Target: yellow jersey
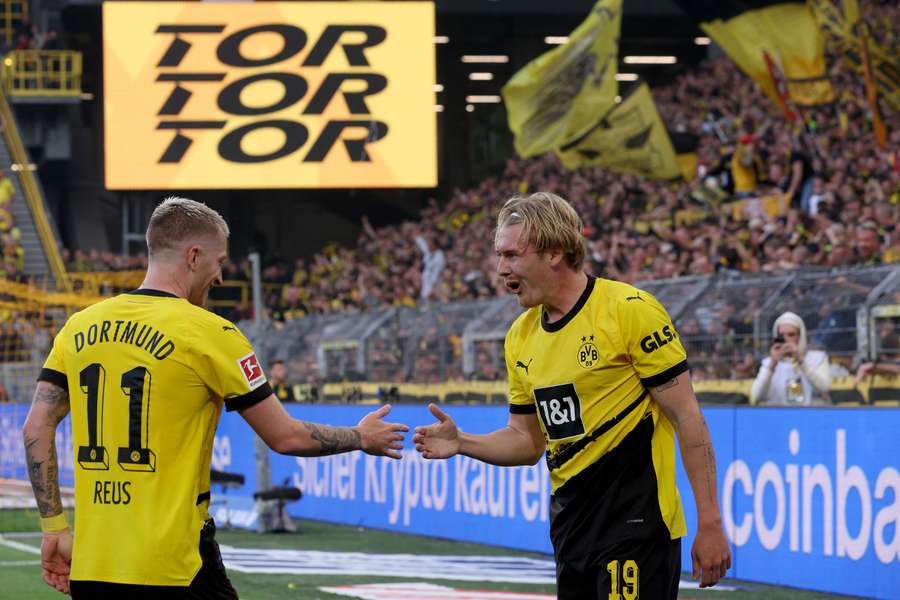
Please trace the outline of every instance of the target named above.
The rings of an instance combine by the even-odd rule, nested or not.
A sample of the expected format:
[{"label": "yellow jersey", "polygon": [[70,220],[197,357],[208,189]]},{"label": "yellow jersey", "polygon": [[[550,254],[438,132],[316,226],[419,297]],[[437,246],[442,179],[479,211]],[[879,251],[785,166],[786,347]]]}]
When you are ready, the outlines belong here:
[{"label": "yellow jersey", "polygon": [[[672,539],[685,535],[684,518],[675,478],[674,429],[648,391],[688,370],[686,355],[672,321],[663,306],[650,294],[623,283],[590,277],[585,290],[570,312],[557,322],[547,323],[541,307],[532,307],[515,321],[507,334],[505,348],[511,413],[536,413],[547,444],[547,458],[554,498],[561,499],[579,495],[591,498],[582,508],[598,519],[596,538],[647,537],[663,522]],[[584,531],[584,514],[571,516],[571,536]],[[603,540],[591,539],[590,544],[600,544]],[[553,514],[558,526],[563,519]]]},{"label": "yellow jersey", "polygon": [[249,340],[230,322],[167,292],[143,289],[107,299],[72,315],[56,337],[39,379],[68,389],[73,431],[75,488],[74,547],[70,579],[141,585],[188,586],[202,566],[199,551],[200,532],[208,516],[210,464],[214,435],[223,405],[229,410],[249,407],[272,394]]}]

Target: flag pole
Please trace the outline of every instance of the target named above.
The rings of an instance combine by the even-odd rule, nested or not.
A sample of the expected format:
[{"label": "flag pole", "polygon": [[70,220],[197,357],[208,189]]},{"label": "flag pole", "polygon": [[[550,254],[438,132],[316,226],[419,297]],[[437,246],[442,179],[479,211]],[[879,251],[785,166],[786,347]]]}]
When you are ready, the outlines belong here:
[{"label": "flag pole", "polygon": [[868,26],[863,22],[859,22],[857,25],[866,91],[867,100],[871,114],[873,128],[876,139],[880,148],[887,149],[887,135],[886,128],[880,114],[877,98],[877,92],[872,71],[871,61],[868,46]]}]

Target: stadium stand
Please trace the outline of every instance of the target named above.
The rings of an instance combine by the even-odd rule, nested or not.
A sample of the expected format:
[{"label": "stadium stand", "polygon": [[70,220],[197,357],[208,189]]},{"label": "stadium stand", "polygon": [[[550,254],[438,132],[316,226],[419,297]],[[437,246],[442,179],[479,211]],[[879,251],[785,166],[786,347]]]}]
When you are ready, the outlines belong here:
[{"label": "stadium stand", "polygon": [[[735,477],[733,505],[746,479],[729,458],[751,465],[761,506],[769,484],[755,464],[785,464],[785,482],[801,464],[805,487],[808,464],[818,469],[835,458],[835,505],[855,503],[839,487],[860,473],[860,463],[896,455],[890,442],[879,446],[853,429],[853,414],[894,419],[900,403],[900,376],[858,369],[861,364],[900,364],[900,114],[895,90],[879,99],[888,142],[879,147],[858,58],[837,38],[828,38],[828,75],[838,96],[833,104],[804,110],[790,123],[758,86],[719,52],[669,78],[650,82],[653,98],[687,175],[676,181],[653,180],[597,167],[566,169],[557,154],[486,161],[485,175],[452,191],[440,190],[420,212],[368,218],[347,210],[356,226],[351,235],[301,255],[281,253],[246,238],[223,268],[225,282],[211,293],[210,308],[237,323],[252,342],[264,367],[282,360],[296,402],[310,404],[429,403],[483,405],[506,418],[507,393],[504,337],[522,309],[497,278],[492,240],[496,211],[509,196],[550,189],[571,201],[582,216],[588,245],[587,272],[632,283],[656,296],[669,310],[688,355],[698,399],[715,413],[766,414],[752,405],[751,383],[772,342],[772,322],[785,311],[797,312],[807,324],[810,348],[828,351],[833,382],[827,410],[807,409],[817,417],[840,414],[816,439],[794,412],[784,439],[767,437],[759,454],[719,445],[722,478]],[[0,77],[0,269],[0,403],[4,403],[0,425],[0,509],[33,507],[21,456],[20,428],[40,369],[56,332],[75,309],[139,286],[148,264],[145,253],[126,255],[94,247],[57,228],[41,180],[49,170],[34,152],[42,117],[28,121],[22,104],[79,103],[92,57],[65,49],[64,34],[31,10],[68,2],[0,0],[0,36],[4,43]],[[235,445],[234,472],[212,471],[213,503],[219,525],[240,527],[242,512],[254,500],[276,506],[264,530],[291,530],[298,505],[327,500],[345,510],[299,476],[276,489],[254,484],[248,444]],[[900,6],[875,0],[859,6],[870,30],[873,53],[900,57]],[[830,514],[825,514],[825,485],[807,489],[821,495],[828,534],[819,531],[819,512],[802,512],[803,535],[832,562]],[[64,506],[73,506],[71,425],[59,437]],[[246,252],[262,252],[262,314],[254,314],[251,262]],[[427,254],[439,248],[444,256],[434,291],[423,295]],[[883,485],[871,496],[887,505],[895,470],[886,458]],[[873,531],[860,526],[859,537],[890,548],[878,521],[891,507],[885,506]],[[123,253],[142,247],[141,234],[126,226],[123,213]],[[297,461],[290,468],[315,480],[317,463]],[[288,406],[301,413],[331,408],[350,411],[366,407]],[[7,513],[0,516],[0,537],[17,527]],[[784,457],[764,454],[785,441]],[[760,511],[753,524],[761,532],[768,518]],[[421,465],[405,457],[406,476]],[[840,558],[842,516],[835,519]],[[811,0],[810,5],[838,5],[840,0]],[[344,463],[327,466],[338,478]],[[423,406],[398,406],[398,414]],[[83,104],[81,120],[92,121]]]},{"label": "stadium stand", "polygon": [[[826,348],[846,370],[864,353],[878,353],[850,335],[862,326],[856,312],[888,297],[878,285],[889,280],[900,257],[900,235],[894,230],[900,218],[900,116],[886,106],[883,111],[890,140],[884,151],[873,142],[861,79],[830,45],[830,76],[840,94],[836,104],[807,111],[802,131],[771,110],[762,92],[725,57],[710,59],[653,92],[658,109],[675,137],[684,134],[692,144],[696,167],[686,182],[659,182],[596,168],[565,170],[553,153],[527,160],[510,158],[502,172],[427,206],[415,221],[375,228],[364,218],[355,247],[330,245],[308,259],[269,256],[263,274],[265,314],[272,319],[263,343],[272,358],[285,358],[289,381],[299,386],[337,380],[413,382],[503,378],[502,333],[519,311],[496,280],[491,242],[494,210],[508,195],[549,188],[570,199],[582,214],[589,243],[589,272],[636,283],[658,296],[671,311],[691,353],[697,379],[750,377],[767,339],[768,323],[783,309],[800,310],[811,327],[813,342]],[[106,251],[65,248],[61,254],[76,291],[102,296],[138,285],[147,257],[126,257]],[[16,205],[18,171],[0,178],[0,227],[6,280],[26,281],[24,262],[41,248],[24,249],[11,205]],[[225,285],[214,292],[213,308],[238,322],[251,319],[249,260],[237,259],[225,266]],[[879,48],[897,50],[896,6],[870,2],[861,8]],[[433,238],[447,260],[431,299],[421,302],[422,255],[414,242],[417,236]],[[29,37],[22,50],[57,49],[59,36],[32,28],[17,12],[7,34]],[[30,327],[48,339],[66,308]],[[40,82],[28,84],[6,75],[9,94],[47,86]],[[80,67],[56,67],[53,78],[78,75]],[[19,311],[6,315],[12,341]],[[10,341],[5,356],[19,358],[18,342]],[[802,181],[790,181],[796,162],[802,163]],[[32,281],[46,290],[49,281]]]}]

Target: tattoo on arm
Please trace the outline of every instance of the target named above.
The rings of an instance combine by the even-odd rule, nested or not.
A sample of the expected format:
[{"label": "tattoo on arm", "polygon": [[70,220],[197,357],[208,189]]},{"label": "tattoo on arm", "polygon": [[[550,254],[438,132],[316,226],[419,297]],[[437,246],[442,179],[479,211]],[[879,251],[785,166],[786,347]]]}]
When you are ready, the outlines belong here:
[{"label": "tattoo on arm", "polygon": [[58,462],[55,441],[56,425],[69,413],[69,400],[67,391],[56,385],[40,382],[35,392],[32,405],[33,409],[40,404],[50,405],[40,407],[48,411],[53,425],[42,425],[38,436],[33,435],[26,436],[24,440],[27,466],[39,512],[43,518],[60,514],[63,510],[60,494],[58,474]]},{"label": "tattoo on arm", "polygon": [[43,454],[38,448],[41,440],[34,438],[25,439],[26,458],[30,479],[40,515],[44,518],[62,513],[63,509],[60,495],[58,479],[58,465],[55,441],[51,440],[49,449],[47,453],[47,457],[42,459],[38,456]]},{"label": "tattoo on arm", "polygon": [[321,446],[321,450],[320,455],[329,455],[359,449],[361,448],[361,438],[359,432],[350,428],[335,428],[306,421],[302,421],[303,425],[310,431],[312,438],[318,441]]},{"label": "tattoo on arm", "polygon": [[58,386],[41,382],[39,383],[34,395],[32,404],[43,403],[48,405],[57,423],[63,419],[69,412],[69,399],[67,390]]},{"label": "tattoo on arm", "polygon": [[679,384],[677,378],[674,378],[654,388],[654,392],[661,392],[676,386]]}]

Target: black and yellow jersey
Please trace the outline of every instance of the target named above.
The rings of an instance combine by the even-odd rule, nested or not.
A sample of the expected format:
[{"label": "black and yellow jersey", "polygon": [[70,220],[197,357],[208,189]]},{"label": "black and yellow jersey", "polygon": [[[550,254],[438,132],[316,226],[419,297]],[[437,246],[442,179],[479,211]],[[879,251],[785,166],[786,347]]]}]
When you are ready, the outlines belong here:
[{"label": "black and yellow jersey", "polygon": [[208,514],[210,464],[214,435],[224,402],[229,411],[250,406],[272,394],[250,342],[232,323],[167,292],[143,289],[108,299],[74,314],[59,332],[39,378],[68,389],[72,419],[75,483],[74,548],[70,579],[145,585],[187,586],[202,566],[199,551],[200,533]]},{"label": "black and yellow jersey", "polygon": [[[541,307],[534,307],[522,314],[512,325],[506,337],[505,352],[509,383],[511,413],[536,413],[547,443],[547,459],[554,496],[566,496],[584,487],[589,478],[595,505],[602,499],[610,519],[643,496],[651,495],[653,519],[663,521],[673,539],[685,534],[684,518],[675,478],[674,429],[647,390],[671,379],[688,369],[686,355],[670,318],[663,306],[647,292],[619,282],[589,277],[586,289],[570,312],[557,322],[547,323]],[[623,481],[636,477],[631,493],[623,493]],[[632,521],[646,524],[652,517],[635,516]],[[637,464],[643,455],[648,464]],[[615,452],[621,446],[630,450]]]}]

